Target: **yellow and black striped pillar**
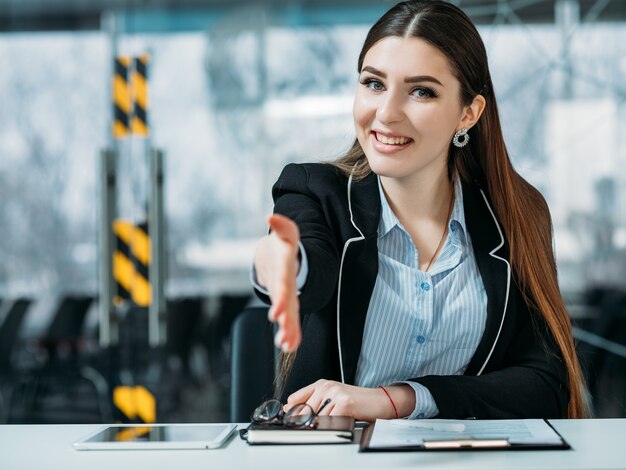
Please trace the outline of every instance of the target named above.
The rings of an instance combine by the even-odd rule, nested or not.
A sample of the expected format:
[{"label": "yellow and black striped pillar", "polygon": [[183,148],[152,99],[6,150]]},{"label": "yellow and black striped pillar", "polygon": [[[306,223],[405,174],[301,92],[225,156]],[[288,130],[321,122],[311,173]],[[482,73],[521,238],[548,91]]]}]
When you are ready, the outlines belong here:
[{"label": "yellow and black striped pillar", "polygon": [[117,285],[118,296],[113,302],[119,304],[125,300],[129,300],[139,307],[148,307],[151,302],[152,290],[148,275],[151,258],[151,242],[147,230],[146,224],[134,225],[129,221],[117,219],[113,224],[113,229],[116,239],[116,249],[113,255],[113,276]]},{"label": "yellow and black striped pillar", "polygon": [[130,76],[131,57],[125,56],[120,56],[115,59],[114,67],[113,86],[113,96],[114,112],[113,127],[112,131],[115,138],[121,138],[129,135],[131,128],[130,129],[132,110],[133,105],[129,80]]},{"label": "yellow and black striped pillar", "polygon": [[[119,219],[114,221],[113,226],[116,242],[116,247],[113,257],[113,274],[116,284],[117,296],[113,303],[119,306],[128,301],[131,306],[139,307],[143,310],[151,305],[152,290],[148,274],[151,261],[151,241],[148,235],[146,223],[136,225],[127,220]],[[156,423],[157,409],[157,401],[155,396],[146,385],[118,385],[113,388],[113,402],[115,409],[115,414],[121,422],[140,423]]]},{"label": "yellow and black striped pillar", "polygon": [[132,77],[133,96],[134,104],[134,113],[132,121],[132,133],[136,135],[145,136],[149,136],[148,113],[148,103],[147,70],[149,59],[149,55],[145,54],[134,58],[134,69]]}]

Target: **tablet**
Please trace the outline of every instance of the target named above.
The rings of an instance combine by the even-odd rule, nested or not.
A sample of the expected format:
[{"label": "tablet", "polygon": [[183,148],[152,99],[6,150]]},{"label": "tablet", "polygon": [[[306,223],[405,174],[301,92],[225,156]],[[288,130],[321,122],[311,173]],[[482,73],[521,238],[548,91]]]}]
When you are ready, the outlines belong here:
[{"label": "tablet", "polygon": [[131,424],[107,425],[73,443],[74,448],[80,450],[112,450],[163,449],[211,449],[221,447],[236,428],[236,424],[205,424],[195,423],[193,424]]}]

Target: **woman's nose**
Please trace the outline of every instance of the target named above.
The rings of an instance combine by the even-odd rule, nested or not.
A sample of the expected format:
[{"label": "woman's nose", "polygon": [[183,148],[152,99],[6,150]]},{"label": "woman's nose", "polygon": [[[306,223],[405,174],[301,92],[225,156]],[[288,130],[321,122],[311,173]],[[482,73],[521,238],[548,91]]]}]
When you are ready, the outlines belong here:
[{"label": "woman's nose", "polygon": [[404,115],[401,98],[398,93],[388,92],[381,96],[381,98],[376,114],[379,121],[383,124],[388,124],[400,121],[403,119]]}]

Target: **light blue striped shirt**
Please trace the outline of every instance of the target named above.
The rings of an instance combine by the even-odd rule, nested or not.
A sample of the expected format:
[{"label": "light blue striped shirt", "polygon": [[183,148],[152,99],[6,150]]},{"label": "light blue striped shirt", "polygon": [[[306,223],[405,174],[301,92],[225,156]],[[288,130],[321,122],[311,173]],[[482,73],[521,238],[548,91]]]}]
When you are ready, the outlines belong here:
[{"label": "light blue striped shirt", "polygon": [[356,385],[367,387],[407,382],[416,392],[416,406],[409,418],[429,418],[437,415],[439,411],[431,394],[426,387],[405,380],[428,375],[460,375],[464,373],[482,337],[486,322],[487,296],[475,259],[464,215],[462,187],[458,176],[455,181],[455,200],[447,237],[440,253],[428,273],[419,269],[418,252],[410,236],[398,220],[388,203],[379,180],[379,188],[382,210],[378,231],[378,251],[379,263],[378,274],[366,317],[362,346],[356,373]]}]

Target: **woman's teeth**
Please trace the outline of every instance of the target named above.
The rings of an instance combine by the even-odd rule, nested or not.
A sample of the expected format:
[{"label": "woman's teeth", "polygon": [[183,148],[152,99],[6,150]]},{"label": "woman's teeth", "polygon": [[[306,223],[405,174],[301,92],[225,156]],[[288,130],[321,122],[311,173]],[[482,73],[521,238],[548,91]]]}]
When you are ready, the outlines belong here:
[{"label": "woman's teeth", "polygon": [[403,145],[408,143],[412,140],[410,138],[402,137],[388,137],[378,133],[375,133],[375,136],[378,141],[385,144],[392,145]]}]

